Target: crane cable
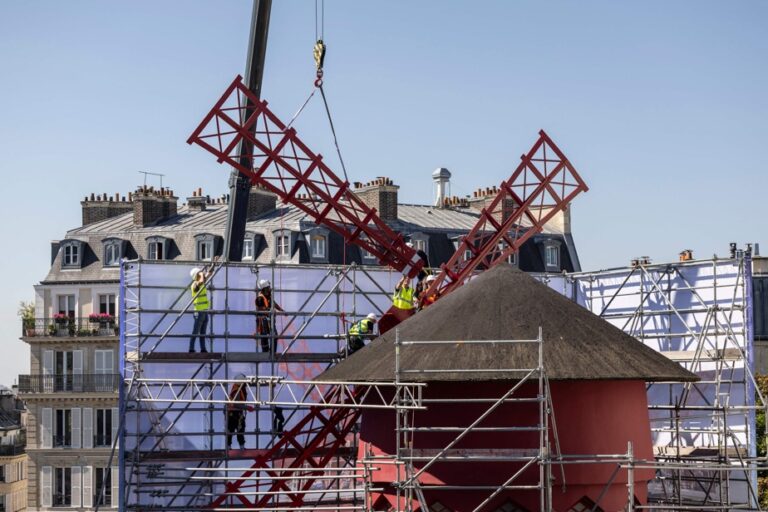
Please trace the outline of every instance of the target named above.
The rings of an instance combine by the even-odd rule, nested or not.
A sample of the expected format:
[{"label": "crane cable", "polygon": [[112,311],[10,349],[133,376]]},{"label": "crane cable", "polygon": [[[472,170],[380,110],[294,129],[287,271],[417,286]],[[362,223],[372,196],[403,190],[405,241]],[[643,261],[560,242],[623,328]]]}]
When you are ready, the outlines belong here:
[{"label": "crane cable", "polygon": [[[303,111],[313,97],[316,91],[320,91],[326,113],[333,138],[338,158],[341,165],[345,181],[349,182],[347,171],[340,148],[335,128],[326,95],[323,86],[323,79],[324,73],[323,68],[326,51],[326,46],[323,40],[324,34],[324,0],[315,0],[315,32],[316,42],[313,48],[313,55],[316,67],[316,77],[313,90],[286,126],[286,129],[290,128],[294,122]],[[318,10],[318,3],[320,7]]]}]

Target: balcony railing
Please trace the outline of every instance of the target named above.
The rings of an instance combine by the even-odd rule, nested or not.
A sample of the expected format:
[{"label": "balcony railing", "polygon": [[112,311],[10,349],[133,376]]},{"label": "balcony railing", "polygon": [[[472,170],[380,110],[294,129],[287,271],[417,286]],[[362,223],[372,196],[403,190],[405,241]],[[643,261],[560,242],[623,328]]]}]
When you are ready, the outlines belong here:
[{"label": "balcony railing", "polygon": [[0,456],[10,456],[23,455],[25,452],[25,444],[18,444],[0,445]]},{"label": "balcony railing", "polygon": [[89,317],[84,317],[64,316],[66,317],[22,319],[22,336],[28,337],[41,336],[59,336],[64,337],[117,336],[119,333],[117,326],[117,320],[114,316],[106,319],[100,319]]},{"label": "balcony railing", "polygon": [[80,374],[76,375],[19,375],[19,393],[61,393],[84,392],[117,392],[120,381],[120,374]]}]

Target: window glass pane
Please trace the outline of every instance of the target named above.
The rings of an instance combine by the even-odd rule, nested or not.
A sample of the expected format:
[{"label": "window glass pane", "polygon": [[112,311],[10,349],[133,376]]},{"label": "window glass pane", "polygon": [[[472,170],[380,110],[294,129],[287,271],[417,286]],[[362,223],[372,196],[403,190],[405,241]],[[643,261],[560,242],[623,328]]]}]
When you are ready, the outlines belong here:
[{"label": "window glass pane", "polygon": [[324,236],[316,235],[311,238],[312,256],[315,257],[322,258],[326,256],[326,239]]},{"label": "window glass pane", "polygon": [[211,261],[213,253],[212,247],[213,248],[213,241],[198,241],[198,259],[205,261]]},{"label": "window glass pane", "polygon": [[71,317],[75,316],[75,295],[58,295],[58,314],[64,314]]},{"label": "window glass pane", "polygon": [[164,259],[164,251],[165,243],[162,241],[153,241],[148,243],[147,258],[151,260],[160,260]]},{"label": "window glass pane", "polygon": [[242,259],[253,259],[254,245],[254,241],[251,237],[244,240],[243,246]]},{"label": "window glass pane", "polygon": [[114,316],[116,311],[115,306],[115,294],[103,294],[99,296],[99,314],[108,314]]},{"label": "window glass pane", "polygon": [[276,238],[277,245],[276,248],[276,252],[277,256],[289,256],[289,235],[278,235]]}]

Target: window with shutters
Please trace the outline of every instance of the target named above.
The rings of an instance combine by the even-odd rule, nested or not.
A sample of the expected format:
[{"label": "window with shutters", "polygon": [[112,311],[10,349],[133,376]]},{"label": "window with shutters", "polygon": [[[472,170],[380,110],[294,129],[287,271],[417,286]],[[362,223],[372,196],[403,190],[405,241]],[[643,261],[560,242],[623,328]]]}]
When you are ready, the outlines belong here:
[{"label": "window with shutters", "polygon": [[105,468],[97,467],[95,470],[95,479],[93,488],[95,493],[93,500],[93,505],[104,506],[111,506],[112,498],[112,477],[110,468]]},{"label": "window with shutters", "polygon": [[63,391],[73,391],[74,369],[74,351],[55,351],[54,356],[53,390],[58,392]]},{"label": "window with shutters", "polygon": [[95,425],[96,429],[94,442],[94,446],[101,447],[108,447],[112,445],[112,409],[96,409],[96,418]]},{"label": "window with shutters", "polygon": [[62,468],[58,467],[54,468],[53,489],[53,506],[57,507],[72,506],[72,468]]},{"label": "window with shutters", "polygon": [[72,409],[55,409],[54,414],[53,447],[72,447]]},{"label": "window with shutters", "polygon": [[110,349],[98,349],[94,351],[94,390],[98,392],[109,392],[114,390],[115,369],[114,368],[114,351]]}]

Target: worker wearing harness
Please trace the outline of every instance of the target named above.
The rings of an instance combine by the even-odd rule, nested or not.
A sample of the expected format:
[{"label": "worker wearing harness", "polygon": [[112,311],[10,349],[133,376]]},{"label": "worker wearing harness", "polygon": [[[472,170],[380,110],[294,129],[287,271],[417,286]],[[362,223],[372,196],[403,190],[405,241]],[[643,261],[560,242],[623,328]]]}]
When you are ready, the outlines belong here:
[{"label": "worker wearing harness", "polygon": [[[246,411],[253,411],[254,408],[244,403],[234,403],[228,402],[226,406],[227,416],[227,427],[226,438],[227,450],[231,449],[232,438],[235,433],[241,450],[245,448],[245,419]],[[244,383],[233,383],[229,395],[230,402],[245,402],[247,399],[246,387]],[[246,377],[242,374],[238,374],[237,379],[243,379]]]},{"label": "worker wearing harness", "polygon": [[272,310],[272,306],[274,306],[274,310],[282,312],[283,310],[277,303],[273,301],[271,294],[271,283],[267,280],[263,279],[257,282],[260,290],[255,301],[256,310],[257,336],[260,341],[262,352],[272,352],[275,348],[275,339],[272,335],[272,320],[271,316]]},{"label": "worker wearing harness", "polygon": [[396,286],[395,291],[392,298],[394,307],[399,309],[410,310],[414,308],[414,290],[411,285],[410,280],[407,276],[403,276]]},{"label": "worker wearing harness", "polygon": [[200,352],[203,353],[207,352],[205,345],[205,334],[208,323],[208,313],[211,303],[205,282],[210,277],[211,273],[209,268],[201,269],[197,267],[189,271],[193,281],[190,287],[193,303],[193,311],[194,322],[192,334],[189,341],[189,353],[195,352],[194,345],[195,337],[199,338]]},{"label": "worker wearing harness", "polygon": [[370,313],[367,317],[359,321],[352,325],[348,332],[349,339],[347,352],[349,356],[365,346],[364,339],[369,338],[373,335],[374,325],[378,319],[374,313]]}]

